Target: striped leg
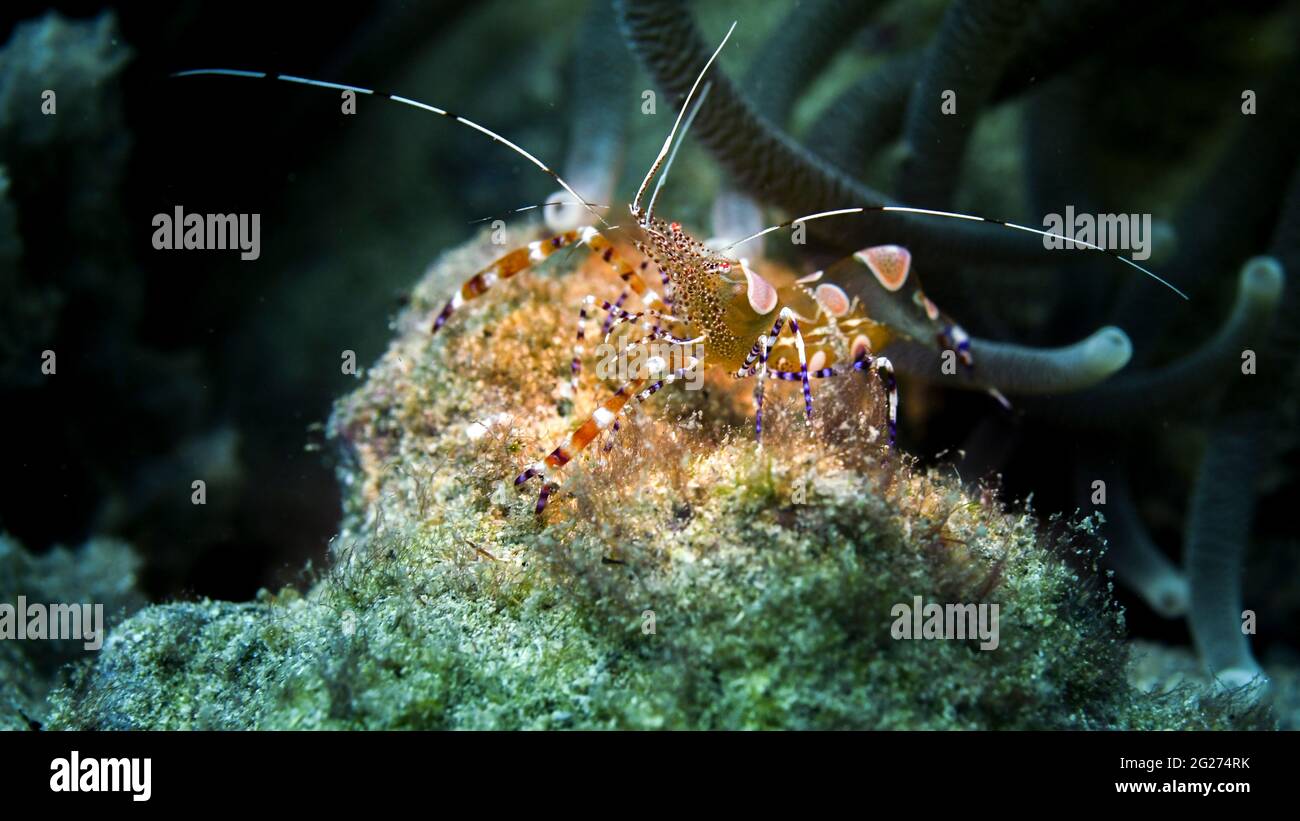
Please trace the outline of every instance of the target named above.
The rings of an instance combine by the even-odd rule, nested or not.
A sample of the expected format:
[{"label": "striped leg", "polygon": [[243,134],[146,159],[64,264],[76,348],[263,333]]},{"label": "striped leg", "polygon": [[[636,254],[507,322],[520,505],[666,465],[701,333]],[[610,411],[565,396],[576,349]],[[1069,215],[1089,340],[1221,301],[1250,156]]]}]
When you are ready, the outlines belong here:
[{"label": "striped leg", "polygon": [[620,429],[620,421],[616,419],[612,426],[611,431],[603,448],[603,452],[608,453],[613,447],[615,443],[617,434]]},{"label": "striped leg", "polygon": [[[938,344],[941,349],[954,351],[965,372],[970,373],[975,370],[975,362],[972,354],[970,337],[962,327],[943,316],[944,323],[942,330],[938,332],[936,336]],[[990,387],[985,391],[1000,404],[1004,410],[1010,411],[1013,407],[1007,397],[996,388]]]},{"label": "striped leg", "polygon": [[965,371],[969,372],[974,370],[974,362],[970,346],[970,337],[961,326],[947,319],[942,329],[937,335],[937,341],[941,349],[954,351]]},{"label": "striped leg", "polygon": [[805,405],[805,413],[806,424],[811,425],[813,410],[812,392],[809,379],[807,358],[805,344],[796,319],[793,313],[787,308],[782,311],[789,314],[789,325],[790,331],[794,338],[800,365],[800,373]]},{"label": "striped leg", "polygon": [[[762,347],[765,343],[770,350],[776,339],[776,333],[771,333],[766,337],[761,337],[755,342],[741,367],[733,374],[734,378],[744,378],[754,375],[757,371],[756,363],[759,359]],[[778,327],[782,323],[782,319],[778,319]]]},{"label": "striped leg", "polygon": [[601,433],[613,424],[627,403],[650,379],[638,378],[625,383],[611,396],[598,406],[591,416],[573,431],[562,444],[557,447],[542,461],[528,467],[515,478],[515,485],[519,486],[538,476],[542,484],[535,510],[538,515],[544,510],[550,495],[559,486],[547,479],[547,470],[557,470],[565,466]]},{"label": "striped leg", "polygon": [[[662,295],[665,303],[670,309],[673,303],[671,278],[665,269],[661,266],[656,266],[660,277],[662,289]],[[640,266],[643,277],[649,265],[649,261],[643,261]]]},{"label": "striped leg", "polygon": [[[593,307],[597,303],[594,295],[588,295],[583,300],[580,306],[576,334],[576,339],[573,357],[571,361],[571,387],[576,391],[578,387],[580,373],[582,368],[581,359],[585,353],[584,347],[587,323],[594,312]],[[601,301],[600,308],[606,315],[602,325],[602,332],[608,335],[608,329],[619,315],[630,316],[619,307],[630,293],[626,289],[612,306],[608,301]]]},{"label": "striped leg", "polygon": [[648,365],[649,375],[627,381],[611,396],[601,403],[587,420],[573,430],[563,443],[557,447],[542,461],[528,467],[515,478],[515,486],[521,485],[535,477],[540,478],[542,484],[535,510],[539,514],[543,511],[551,495],[559,485],[547,479],[548,470],[559,470],[569,463],[605,430],[617,429],[619,418],[628,402],[634,397],[638,403],[643,402],[664,386],[684,376],[700,363],[691,357],[687,367],[665,373],[663,361],[652,359]]},{"label": "striped leg", "polygon": [[623,305],[631,291],[625,289],[613,304],[613,310],[607,311],[605,319],[602,324],[601,331],[602,335],[607,337],[616,318],[616,311],[621,310]]},{"label": "striped leg", "polygon": [[762,424],[762,410],[764,383],[767,372],[767,361],[770,352],[787,322],[794,339],[800,366],[799,378],[802,384],[805,406],[805,416],[806,424],[811,424],[813,409],[812,395],[809,377],[805,344],[795,316],[789,307],[782,309],[769,334],[759,339],[739,371],[734,376],[742,378],[754,373],[753,364],[755,357],[759,360],[756,372],[758,377],[755,392],[756,416],[756,436],[761,444]]},{"label": "striped leg", "polygon": [[639,295],[648,309],[663,310],[667,308],[658,293],[647,288],[644,281],[616,252],[612,244],[592,226],[557,234],[547,239],[537,240],[506,254],[472,276],[446,305],[434,320],[430,333],[437,333],[453,313],[469,301],[478,297],[502,280],[506,280],[546,259],[557,250],[576,244],[584,244],[596,252],[627,285],[631,291]]},{"label": "striped leg", "polygon": [[[896,445],[897,417],[898,398],[896,381],[892,364],[886,357],[873,357],[868,353],[861,353],[849,368],[825,367],[807,374],[814,378],[829,378],[843,375],[852,372],[860,372],[864,374],[871,370],[879,379],[886,392],[888,404],[889,443],[892,450]],[[804,376],[800,372],[772,370],[768,373],[773,378],[785,381],[798,381]]]},{"label": "striped leg", "polygon": [[[693,364],[686,367],[677,369],[665,375],[657,380],[652,384],[638,393],[636,399],[637,403],[639,404],[647,400],[666,385],[683,378],[697,366]],[[617,422],[614,427],[617,429]],[[691,358],[693,362],[695,358]]]},{"label": "striped leg", "polygon": [[[616,354],[621,358],[625,357],[634,347],[652,342],[665,342],[671,345],[691,345],[701,343],[705,337],[701,335],[690,338],[676,336],[658,323],[642,322],[631,331],[641,330],[641,335],[633,339],[625,339],[623,346]],[[646,313],[628,314],[607,302],[602,302],[601,306],[611,318],[618,313],[622,314],[615,325],[632,323],[646,315]],[[573,374],[572,385],[576,391],[577,385],[577,377],[581,367],[578,359],[584,352],[580,344],[575,349],[575,356],[571,368]],[[581,344],[584,333],[580,327],[578,337]],[[588,297],[590,301],[587,305],[594,304],[594,297]],[[608,344],[610,334],[605,335],[605,343]],[[600,376],[600,367],[596,371]],[[583,319],[587,318],[584,312]]]},{"label": "striped leg", "polygon": [[601,257],[640,299],[642,303],[647,309],[668,313],[668,307],[659,292],[649,289],[641,275],[619,255],[611,242],[592,226],[581,230],[581,241],[588,246]]},{"label": "striped leg", "polygon": [[[685,321],[678,317],[672,316],[657,310],[650,310],[634,313],[619,310],[607,303],[603,303],[602,307],[613,312],[617,311],[617,317],[606,332],[605,336],[606,342],[615,329],[622,325],[636,322],[645,317],[653,318],[653,325],[643,322],[642,327],[652,335],[658,335],[662,332],[672,335],[664,329],[664,325],[686,325]],[[679,341],[687,341],[683,339]]]},{"label": "striped leg", "polygon": [[[671,279],[665,270],[660,266],[656,266],[661,283],[662,289],[659,293],[665,306],[671,306],[673,301],[670,296],[671,286]],[[649,268],[652,263],[648,260],[642,260],[637,267],[640,277],[644,280],[649,274]],[[615,303],[615,307],[621,307],[629,293],[626,289]],[[612,318],[608,318],[603,329],[603,333],[608,333]]]},{"label": "striped leg", "polygon": [[767,337],[761,337],[758,343],[760,364],[757,367],[757,379],[754,392],[755,410],[755,425],[756,441],[761,448],[762,434],[762,419],[764,391],[764,382],[767,372],[766,364],[768,356],[768,341]]},{"label": "striped leg", "polygon": [[[680,368],[673,371],[638,393],[635,402],[639,405],[651,397],[666,385],[683,378],[693,370],[694,365],[684,368]],[[602,451],[607,452],[614,446],[616,436],[620,429],[620,422],[617,418],[611,427],[610,434]]]},{"label": "striped leg", "polygon": [[594,296],[588,295],[583,300],[579,309],[579,319],[577,324],[575,345],[571,362],[571,374],[570,385],[575,394],[578,387],[581,368],[581,359],[584,354],[585,329],[588,318],[588,308],[594,304]]}]

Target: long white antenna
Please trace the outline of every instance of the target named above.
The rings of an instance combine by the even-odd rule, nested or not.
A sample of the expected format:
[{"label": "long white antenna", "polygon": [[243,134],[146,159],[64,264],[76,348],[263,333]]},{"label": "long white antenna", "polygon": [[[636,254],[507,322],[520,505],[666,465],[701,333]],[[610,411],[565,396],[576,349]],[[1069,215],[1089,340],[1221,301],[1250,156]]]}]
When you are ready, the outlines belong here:
[{"label": "long white antenna", "polygon": [[726,44],[738,23],[733,22],[724,38],[707,62],[692,86],[684,102],[673,127],[660,150],[655,160],[638,190],[632,206],[632,213],[640,218],[641,214],[640,205],[643,197],[652,179],[663,164],[693,97],[703,78]]},{"label": "long white antenna", "polygon": [[257,79],[268,78],[293,83],[378,96],[399,103],[449,118],[460,124],[483,134],[495,142],[501,143],[540,169],[551,177],[604,225],[610,227],[593,205],[586,200],[553,170],[531,153],[503,136],[473,121],[432,105],[397,95],[380,92],[365,88],[284,74],[273,75],[263,72],[219,68],[215,69],[196,69],[177,72],[170,75],[175,78],[199,76],[222,76]]},{"label": "long white antenna", "polygon": [[1189,300],[1187,294],[1163,278],[1119,253],[1090,242],[1006,221],[969,214],[903,206],[870,206],[839,209],[806,215],[765,229],[734,243],[721,250],[725,251],[751,240],[796,224],[834,216],[880,212],[906,213],[988,223],[1072,243],[1086,248],[1104,253],[1138,270],[1147,276],[1168,288],[1185,300]]},{"label": "long white antenna", "polygon": [[646,212],[644,219],[649,222],[652,216],[654,207],[660,192],[669,174],[679,149],[684,144],[685,139],[696,116],[706,100],[712,83],[705,85],[686,119],[682,129],[681,138],[674,144],[668,157],[656,182],[655,188],[647,205]]},{"label": "long white antenna", "polygon": [[[472,225],[508,217],[512,215],[553,206],[567,206],[573,204],[569,201],[565,200],[556,200],[535,204],[512,209],[504,214],[496,216],[488,216],[469,221],[468,223]],[[592,203],[593,207],[600,208],[607,208],[610,206]]]}]

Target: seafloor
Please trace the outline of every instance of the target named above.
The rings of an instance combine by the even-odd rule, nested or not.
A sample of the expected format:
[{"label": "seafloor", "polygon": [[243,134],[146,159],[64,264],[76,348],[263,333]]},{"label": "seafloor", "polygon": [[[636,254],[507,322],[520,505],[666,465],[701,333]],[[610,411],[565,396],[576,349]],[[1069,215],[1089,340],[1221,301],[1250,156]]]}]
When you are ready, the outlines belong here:
[{"label": "seafloor", "polygon": [[[603,389],[593,383],[568,398],[567,311],[587,291],[608,287],[593,265],[566,277],[531,276],[432,338],[427,329],[442,294],[501,250],[485,237],[443,257],[416,288],[389,351],[336,406],[330,432],[348,455],[339,470],[348,510],[329,565],[305,594],[289,588],[248,603],[197,601],[145,607],[117,626],[98,657],[44,695],[8,679],[5,698],[50,728],[1122,728],[1270,727],[1271,715],[1239,694],[1215,694],[1176,657],[1131,654],[1089,522],[1046,521],[1003,507],[991,489],[972,494],[943,469],[920,470],[880,449],[869,390],[823,388],[817,426],[806,432],[794,401],[778,402],[761,452],[743,423],[748,390],[721,379],[633,417],[607,448],[575,464],[540,521],[532,512],[533,495],[511,486],[517,465],[563,434]],[[1001,646],[987,653],[974,641],[892,640],[890,607],[918,595],[940,601],[1000,603]],[[7,544],[7,560],[37,579],[53,575]],[[122,549],[114,544],[90,544],[87,557]],[[119,559],[128,588],[131,565]]]}]

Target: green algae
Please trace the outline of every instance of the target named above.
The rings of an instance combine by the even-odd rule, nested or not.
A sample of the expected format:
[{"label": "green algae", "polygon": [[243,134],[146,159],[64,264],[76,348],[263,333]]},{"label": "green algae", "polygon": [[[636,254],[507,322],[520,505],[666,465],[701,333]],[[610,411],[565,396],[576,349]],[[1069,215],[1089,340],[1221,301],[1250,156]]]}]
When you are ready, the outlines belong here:
[{"label": "green algae", "polygon": [[[566,470],[562,489],[541,519],[511,481],[522,466],[550,448],[608,389],[589,380],[573,397],[564,391],[575,307],[583,294],[618,290],[597,272],[562,259],[491,294],[431,338],[427,323],[455,284],[502,250],[483,238],[445,255],[416,288],[390,347],[355,393],[339,401],[329,427],[339,451],[346,510],[328,562],[304,594],[288,589],[250,603],[190,602],[149,607],[114,630],[96,661],[76,667],[51,699],[49,725],[61,728],[689,728],[1091,729],[1267,726],[1266,714],[1191,687],[1144,694],[1128,684],[1122,615],[1097,567],[1096,522],[1037,521],[1030,511],[1005,508],[991,488],[968,490],[947,470],[923,469],[880,450],[879,403],[865,382],[819,385],[817,425],[804,431],[796,395],[772,391],[770,424],[760,451],[746,422],[747,386],[711,378],[703,391],[658,398],[633,415],[608,451],[599,443]],[[919,595],[933,601],[999,604],[1000,646],[983,652],[974,640],[910,641],[890,638],[891,607]]]}]

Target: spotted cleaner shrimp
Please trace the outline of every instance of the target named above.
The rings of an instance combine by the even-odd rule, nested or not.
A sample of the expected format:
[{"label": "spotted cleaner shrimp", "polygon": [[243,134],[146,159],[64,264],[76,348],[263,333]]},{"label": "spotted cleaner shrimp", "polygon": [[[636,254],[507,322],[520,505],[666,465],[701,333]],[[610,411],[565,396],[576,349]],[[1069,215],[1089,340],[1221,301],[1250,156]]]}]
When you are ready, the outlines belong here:
[{"label": "spotted cleaner shrimp", "polygon": [[[664,387],[706,366],[719,366],[738,379],[755,378],[755,436],[761,448],[765,380],[800,381],[807,425],[814,419],[812,381],[856,374],[876,377],[887,395],[888,447],[896,447],[898,393],[891,360],[877,352],[896,339],[926,340],[954,353],[966,370],[975,368],[968,334],[925,295],[907,249],[896,245],[869,246],[840,262],[870,271],[853,297],[828,277],[842,263],[787,282],[773,283],[733,249],[772,232],[826,218],[887,212],[986,222],[1063,241],[1117,258],[1186,298],[1176,287],[1142,266],[1100,245],[1023,225],[970,214],[893,205],[849,207],[800,216],[717,249],[691,236],[680,224],[655,217],[654,204],[695,111],[706,101],[708,86],[700,86],[736,27],[734,22],[697,77],[665,141],[630,204],[632,245],[642,259],[632,265],[609,237],[616,227],[543,161],[512,141],[466,117],[410,98],[356,86],[289,75],[231,69],[200,69],[177,72],[173,77],[218,76],[276,80],[382,98],[450,119],[510,149],[551,177],[583,215],[572,226],[507,253],[470,277],[430,322],[435,335],[459,309],[501,283],[537,265],[562,248],[586,247],[623,281],[626,291],[614,304],[587,296],[579,310],[577,341],[571,367],[574,386],[580,373],[586,324],[602,311],[605,338],[631,327],[640,335],[624,342],[624,349],[658,343],[682,356],[649,355],[641,372],[628,379],[543,459],[526,467],[514,480],[517,486],[538,478],[540,485],[535,510],[539,515],[558,486],[553,477],[605,431],[616,433],[629,402],[642,403]],[[630,292],[640,300],[641,311],[631,312],[622,307]],[[659,277],[658,290],[646,281],[652,267]]]}]

